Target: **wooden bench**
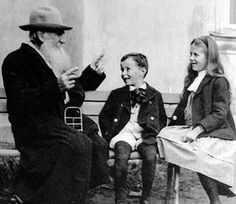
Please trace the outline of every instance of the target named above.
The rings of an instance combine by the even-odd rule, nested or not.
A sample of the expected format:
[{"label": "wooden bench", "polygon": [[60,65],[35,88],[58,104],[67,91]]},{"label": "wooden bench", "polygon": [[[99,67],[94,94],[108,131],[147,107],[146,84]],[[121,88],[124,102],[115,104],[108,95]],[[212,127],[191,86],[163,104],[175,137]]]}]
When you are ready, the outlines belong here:
[{"label": "wooden bench", "polygon": [[[98,118],[99,114],[107,99],[110,93],[110,91],[92,91],[90,92],[86,92],[86,97],[82,107],[82,111],[83,113],[91,118],[98,124]],[[180,95],[178,94],[163,93],[162,95],[164,104],[165,106],[166,113],[169,119],[171,117],[174,110],[179,100]],[[135,160],[140,159],[140,154],[136,151],[135,151],[131,153],[130,160]],[[113,165],[114,161],[114,154],[111,150],[109,154],[110,159],[108,162],[109,165]]]},{"label": "wooden bench", "polygon": [[[88,116],[92,119],[98,124],[98,118],[99,114],[107,99],[111,91],[90,91],[86,93],[85,100],[81,108],[83,113]],[[5,138],[10,144],[14,144],[13,136],[11,130],[6,107],[6,95],[4,89],[0,87],[0,138]],[[163,93],[162,95],[165,108],[168,118],[170,118],[177,104],[178,104],[180,95],[178,94]],[[177,199],[179,195],[178,194],[178,186],[179,172],[179,168],[173,165],[169,165],[168,168],[167,190],[166,197],[167,197],[166,202],[167,203],[169,202],[171,182],[172,180],[172,173],[174,169],[175,190]],[[10,148],[0,148],[0,157],[19,157],[20,155],[19,151],[13,148],[9,149]],[[139,153],[136,151],[131,154],[129,162],[130,161],[138,160],[141,161]],[[113,166],[114,162],[114,154],[111,150],[109,153],[109,159],[108,164]],[[177,204],[179,201],[174,202]]]},{"label": "wooden bench", "polygon": [[[85,100],[82,107],[82,112],[91,118],[98,124],[98,118],[99,114],[107,99],[110,93],[110,91],[92,91],[90,92],[86,92],[86,95]],[[169,204],[170,197],[171,191],[172,179],[174,182],[174,202],[175,204],[179,204],[179,185],[180,167],[172,164],[169,164],[167,170],[167,186],[165,204]],[[162,93],[163,101],[165,108],[166,114],[168,118],[168,120],[170,119],[180,99],[180,94],[174,93]],[[141,160],[139,153],[135,151],[131,153],[129,162],[140,162]],[[114,163],[114,152],[110,150],[109,155],[108,165],[112,166]],[[173,175],[173,180],[172,178]]]}]

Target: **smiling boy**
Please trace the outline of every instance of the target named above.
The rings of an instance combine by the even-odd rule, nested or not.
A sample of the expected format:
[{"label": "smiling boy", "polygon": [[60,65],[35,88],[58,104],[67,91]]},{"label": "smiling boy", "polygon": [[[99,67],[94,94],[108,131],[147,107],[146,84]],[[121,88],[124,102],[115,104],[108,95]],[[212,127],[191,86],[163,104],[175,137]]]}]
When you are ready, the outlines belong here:
[{"label": "smiling boy", "polygon": [[127,176],[128,160],[132,151],[137,150],[140,154],[143,160],[142,172],[143,188],[142,195],[140,199],[140,204],[148,204],[154,178],[156,166],[157,153],[156,136],[159,132],[166,124],[167,119],[161,94],[155,89],[145,82],[144,79],[148,72],[148,62],[145,55],[138,53],[129,53],[121,58],[121,76],[126,86],[114,90],[110,93],[109,97],[102,110],[99,117],[99,122],[102,134],[109,144],[109,147],[115,151],[115,203],[119,204],[127,203],[126,198],[127,193],[125,189]]}]

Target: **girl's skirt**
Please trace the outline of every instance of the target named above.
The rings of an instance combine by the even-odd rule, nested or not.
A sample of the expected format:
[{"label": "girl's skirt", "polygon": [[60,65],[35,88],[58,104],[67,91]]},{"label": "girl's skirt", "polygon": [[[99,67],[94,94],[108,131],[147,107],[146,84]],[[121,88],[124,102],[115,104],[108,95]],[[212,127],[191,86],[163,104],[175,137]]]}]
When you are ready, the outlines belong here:
[{"label": "girl's skirt", "polygon": [[[217,138],[210,137],[200,138],[195,141],[190,143],[182,142],[182,138],[189,130],[189,128],[185,126],[170,126],[162,129],[157,137],[157,139],[160,156],[165,158],[164,159],[168,162],[191,170],[205,175],[209,177],[218,181],[221,186],[229,188],[236,195],[236,141],[225,140]],[[219,193],[222,194],[229,194],[225,192]]]}]

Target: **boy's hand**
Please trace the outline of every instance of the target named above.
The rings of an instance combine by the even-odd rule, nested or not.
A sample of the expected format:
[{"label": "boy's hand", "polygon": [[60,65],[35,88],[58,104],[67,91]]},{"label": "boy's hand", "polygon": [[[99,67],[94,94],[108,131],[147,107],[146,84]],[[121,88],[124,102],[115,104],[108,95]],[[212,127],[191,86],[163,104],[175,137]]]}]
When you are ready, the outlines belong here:
[{"label": "boy's hand", "polygon": [[94,70],[100,75],[104,73],[104,68],[102,64],[101,65],[101,61],[104,56],[104,54],[100,54],[90,65],[93,70]]},{"label": "boy's hand", "polygon": [[76,76],[75,72],[78,71],[78,67],[73,67],[75,68],[71,68],[66,71],[59,76],[58,79],[57,79],[60,90],[63,92],[72,88],[75,86],[75,80]]}]

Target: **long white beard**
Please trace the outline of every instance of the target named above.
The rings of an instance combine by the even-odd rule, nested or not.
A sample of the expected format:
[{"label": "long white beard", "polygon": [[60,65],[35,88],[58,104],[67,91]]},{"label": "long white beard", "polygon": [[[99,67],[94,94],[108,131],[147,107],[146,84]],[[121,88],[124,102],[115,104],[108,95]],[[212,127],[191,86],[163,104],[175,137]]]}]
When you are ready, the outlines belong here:
[{"label": "long white beard", "polygon": [[70,68],[71,68],[71,61],[69,56],[66,52],[60,45],[56,45],[52,42],[49,40],[43,43],[40,48],[40,52],[41,52],[52,69],[54,73],[57,77],[61,75],[62,73]]}]

